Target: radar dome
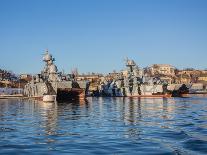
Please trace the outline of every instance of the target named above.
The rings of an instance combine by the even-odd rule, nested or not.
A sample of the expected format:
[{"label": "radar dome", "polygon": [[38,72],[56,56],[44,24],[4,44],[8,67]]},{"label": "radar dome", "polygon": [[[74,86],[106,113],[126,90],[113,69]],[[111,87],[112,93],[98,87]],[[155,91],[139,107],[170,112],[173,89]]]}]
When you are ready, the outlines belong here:
[{"label": "radar dome", "polygon": [[48,61],[52,60],[52,55],[48,53],[47,52],[43,58],[44,61]]}]

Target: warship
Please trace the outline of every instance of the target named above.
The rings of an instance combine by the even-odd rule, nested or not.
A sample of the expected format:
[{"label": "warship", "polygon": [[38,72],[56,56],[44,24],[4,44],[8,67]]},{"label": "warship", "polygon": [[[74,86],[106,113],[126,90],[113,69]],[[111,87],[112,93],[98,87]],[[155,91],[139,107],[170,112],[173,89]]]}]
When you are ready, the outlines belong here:
[{"label": "warship", "polygon": [[160,98],[164,98],[171,97],[171,93],[168,91],[167,87],[167,83],[166,83],[162,81],[157,77],[151,77],[144,74],[144,70],[138,67],[134,61],[127,58],[126,61],[126,70],[122,72],[121,72],[111,81],[107,81],[106,79],[102,80],[98,89],[99,93],[98,92],[99,96],[103,96],[124,97],[128,97],[153,98],[157,97]]},{"label": "warship", "polygon": [[45,66],[41,73],[33,76],[31,81],[25,85],[24,90],[24,96],[31,98],[36,98],[34,99],[42,100],[47,102],[54,101],[67,101],[79,99],[82,100],[86,98],[87,82],[85,81],[75,81],[73,76],[69,74],[65,76],[62,72],[58,72],[57,66],[54,63],[55,60],[51,54],[50,55],[48,51],[47,50],[43,57],[43,61],[45,62]]}]

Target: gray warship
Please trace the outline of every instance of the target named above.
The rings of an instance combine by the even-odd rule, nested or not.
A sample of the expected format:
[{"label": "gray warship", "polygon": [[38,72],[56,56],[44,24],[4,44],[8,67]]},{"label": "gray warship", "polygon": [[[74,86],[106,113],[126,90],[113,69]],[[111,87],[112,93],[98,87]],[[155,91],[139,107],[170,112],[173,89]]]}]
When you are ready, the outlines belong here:
[{"label": "gray warship", "polygon": [[144,70],[138,67],[134,61],[127,58],[126,61],[126,70],[125,70],[121,72],[111,81],[104,79],[101,82],[98,89],[99,93],[98,94],[99,96],[103,96],[124,97],[153,97],[151,98],[158,97],[163,97],[163,98],[167,97],[171,97],[171,95],[167,89],[167,84],[162,81],[158,78],[152,77],[150,77],[144,74]]},{"label": "gray warship", "polygon": [[45,62],[45,66],[41,73],[34,76],[32,76],[32,80],[28,83],[25,85],[24,92],[24,96],[31,98],[34,98],[39,100],[52,101],[56,100],[57,101],[66,101],[79,99],[81,100],[85,99],[86,95],[87,85],[88,85],[86,81],[75,81],[73,76],[69,74],[65,76],[62,72],[58,72],[57,66],[54,63],[55,59],[52,56],[47,50],[43,57],[43,61]]}]

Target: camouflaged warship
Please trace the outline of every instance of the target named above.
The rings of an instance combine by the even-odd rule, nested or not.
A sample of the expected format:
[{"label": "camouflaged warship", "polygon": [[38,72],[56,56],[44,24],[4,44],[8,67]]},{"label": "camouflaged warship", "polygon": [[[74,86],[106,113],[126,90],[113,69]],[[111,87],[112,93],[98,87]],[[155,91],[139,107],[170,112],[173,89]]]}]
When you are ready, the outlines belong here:
[{"label": "camouflaged warship", "polygon": [[85,93],[87,86],[87,85],[86,81],[75,81],[72,76],[68,75],[64,75],[60,72],[58,72],[58,70],[55,64],[54,63],[55,59],[53,58],[51,54],[49,54],[47,50],[43,57],[43,61],[45,62],[45,66],[41,73],[34,76],[33,77],[31,81],[27,84],[26,85],[24,89],[24,95],[28,97],[37,99],[45,101],[56,101],[54,100],[61,101],[65,101],[79,99],[85,99]]},{"label": "camouflaged warship", "polygon": [[149,98],[151,97],[153,98],[158,97],[160,98],[171,97],[171,95],[167,89],[167,84],[161,81],[159,78],[151,77],[144,75],[144,70],[139,68],[133,60],[126,59],[126,67],[127,69],[118,74],[116,78],[113,79],[113,81],[108,81],[104,79],[101,83],[99,88],[100,94],[100,96],[104,96],[125,97],[141,97],[145,98],[145,97]]}]

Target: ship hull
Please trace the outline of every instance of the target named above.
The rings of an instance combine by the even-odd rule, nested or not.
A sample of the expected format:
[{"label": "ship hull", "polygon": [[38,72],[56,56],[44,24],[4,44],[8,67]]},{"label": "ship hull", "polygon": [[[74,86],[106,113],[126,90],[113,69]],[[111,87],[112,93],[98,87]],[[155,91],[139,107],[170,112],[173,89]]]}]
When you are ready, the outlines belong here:
[{"label": "ship hull", "polygon": [[77,88],[72,88],[70,89],[58,89],[57,91],[57,95],[56,100],[59,102],[65,101],[78,100],[84,100],[86,97],[85,93],[85,89]]},{"label": "ship hull", "polygon": [[[58,89],[56,97],[56,101],[59,102],[64,102],[76,100],[84,100],[86,99],[85,90],[86,89],[76,88],[73,88],[69,89]],[[33,96],[28,98],[32,98],[36,100],[43,101],[44,95],[40,95],[42,96]]]},{"label": "ship hull", "polygon": [[161,95],[136,95],[128,96],[126,97],[133,98],[170,98],[173,96],[170,94],[163,95],[165,94]]}]

